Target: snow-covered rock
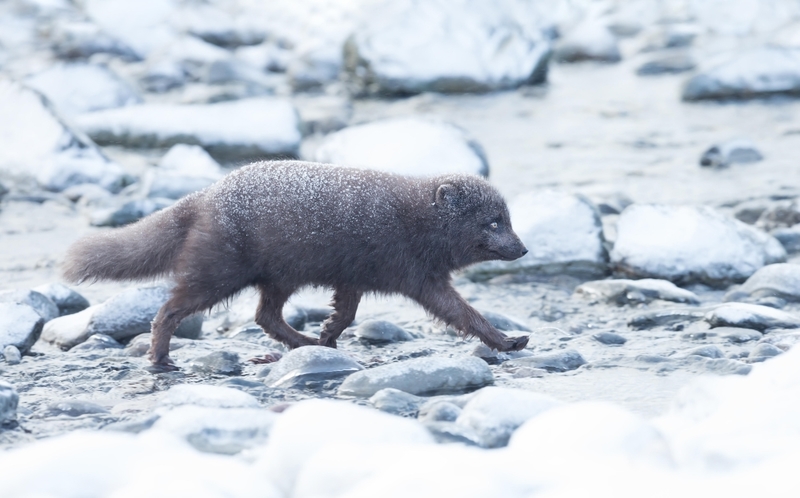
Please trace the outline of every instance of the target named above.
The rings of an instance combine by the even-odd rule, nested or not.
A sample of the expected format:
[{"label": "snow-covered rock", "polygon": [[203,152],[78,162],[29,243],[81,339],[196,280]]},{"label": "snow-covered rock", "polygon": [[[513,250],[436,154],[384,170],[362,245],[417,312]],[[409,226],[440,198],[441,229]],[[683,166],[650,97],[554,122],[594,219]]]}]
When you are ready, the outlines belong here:
[{"label": "snow-covered rock", "polygon": [[47,322],[59,316],[59,310],[56,304],[50,298],[43,294],[34,290],[14,289],[15,290],[0,291],[0,303],[11,303],[24,304],[31,307]]},{"label": "snow-covered rock", "polygon": [[493,261],[479,264],[466,271],[471,278],[484,278],[498,274],[516,272],[554,274],[566,273],[584,276],[603,276],[607,271],[607,254],[605,248],[601,221],[596,209],[583,197],[552,191],[526,193],[513,199],[509,204],[512,227],[529,250],[528,254],[512,262]]},{"label": "snow-covered rock", "polygon": [[708,312],[704,319],[713,327],[731,327],[748,328],[762,331],[774,328],[800,328],[800,317],[789,313],[766,306],[744,303],[725,303]]},{"label": "snow-covered rock", "polygon": [[588,20],[581,23],[566,34],[556,45],[553,55],[554,60],[567,63],[584,61],[617,62],[621,60],[621,55],[615,37],[604,24],[595,20]]},{"label": "snow-covered rock", "polygon": [[347,73],[358,92],[373,94],[406,94],[426,91],[447,92],[476,92],[516,87],[523,84],[544,82],[551,45],[542,30],[547,27],[533,5],[513,0],[502,0],[490,4],[471,0],[431,0],[427,1],[403,0],[383,3],[382,9],[372,15],[369,23],[364,23],[345,44],[345,65]]},{"label": "snow-covered rock", "polygon": [[196,145],[175,144],[160,161],[159,168],[151,170],[145,180],[149,197],[159,198],[178,199],[191,193],[203,189],[223,177],[223,172],[219,164],[201,147]]},{"label": "snow-covered rock", "polygon": [[44,324],[44,320],[35,309],[25,304],[9,303],[0,303],[0,350],[9,345],[16,347],[23,354],[29,351],[31,347],[39,338]]},{"label": "snow-covered rock", "polygon": [[414,176],[430,176],[449,173],[463,173],[489,176],[489,166],[482,149],[478,143],[468,138],[462,130],[450,124],[418,118],[396,118],[348,127],[327,136],[315,151],[313,159],[320,162]]},{"label": "snow-covered rock", "polygon": [[5,361],[8,365],[15,365],[21,362],[22,355],[20,351],[16,346],[12,345],[6,345],[2,350],[3,357]]},{"label": "snow-covered rock", "polygon": [[762,267],[752,275],[738,288],[727,293],[725,297],[726,301],[756,300],[763,298],[776,297],[788,301],[796,302],[800,300],[800,265],[796,264],[780,263]]},{"label": "snow-covered rock", "polygon": [[0,380],[0,424],[16,419],[16,412],[18,404],[19,396],[15,388],[10,384],[4,381]]},{"label": "snow-covered rock", "polygon": [[153,0],[143,0],[133,4],[123,0],[88,0],[82,4],[84,11],[94,23],[107,33],[113,34],[120,41],[130,47],[140,58],[144,58],[152,52],[175,41],[177,37],[176,29],[169,21],[176,13],[175,3],[171,1]]},{"label": "snow-covered rock", "polygon": [[704,152],[700,160],[700,165],[704,167],[719,168],[726,167],[738,163],[749,163],[761,161],[763,156],[754,143],[749,140],[743,139],[735,139],[714,145]]},{"label": "snow-covered rock", "polygon": [[159,398],[159,407],[175,407],[187,405],[192,405],[201,407],[222,409],[223,408],[259,408],[260,406],[256,398],[250,394],[231,388],[197,384],[180,384],[172,387]]},{"label": "snow-covered rock", "polygon": [[741,99],[761,97],[778,94],[797,95],[800,91],[800,49],[762,48],[737,52],[727,61],[697,74],[687,81],[683,89],[683,100],[692,101],[711,99]]},{"label": "snow-covered rock", "polygon": [[744,280],[764,265],[785,261],[786,252],[777,240],[761,231],[707,207],[652,205],[632,205],[621,214],[617,226],[617,239],[611,254],[611,262],[615,272],[635,277],[649,277],[666,279],[680,284],[695,282],[717,285]]},{"label": "snow-covered rock", "polygon": [[85,59],[95,54],[104,53],[119,56],[128,60],[136,60],[140,57],[128,46],[116,38],[102,31],[96,24],[86,21],[75,21],[58,22],[54,27],[50,38],[52,42],[52,48],[59,57],[66,59]]},{"label": "snow-covered rock", "polygon": [[638,67],[636,73],[641,76],[650,76],[666,74],[672,74],[690,71],[696,67],[696,63],[692,57],[686,54],[671,54],[667,55],[660,55],[649,60]]},{"label": "snow-covered rock", "polygon": [[134,90],[106,67],[89,64],[62,64],[50,67],[26,79],[26,84],[45,95],[62,114],[69,116],[74,116],[81,113],[142,103],[142,99]]},{"label": "snow-covered rock", "polygon": [[48,101],[39,94],[12,81],[0,79],[0,132],[5,146],[0,149],[0,170],[12,175],[36,178],[41,185],[50,190],[59,191],[81,183],[96,183],[111,191],[117,191],[129,183],[129,179],[119,166],[105,158],[96,146],[83,134],[72,128],[59,118]]},{"label": "snow-covered rock", "polygon": [[[137,199],[125,202],[120,206],[102,208],[95,211],[90,214],[90,225],[97,226],[118,227],[133,223],[155,212],[170,206],[173,201],[166,198],[161,197],[153,199]],[[173,192],[178,189],[174,189],[166,193]],[[181,186],[186,187],[186,183]]]},{"label": "snow-covered rock", "polygon": [[429,357],[412,359],[380,366],[357,372],[347,377],[339,389],[341,395],[368,397],[385,388],[394,388],[413,394],[429,394],[438,392],[461,391],[485,386],[494,382],[494,376],[485,361],[475,357],[458,357],[454,358]]},{"label": "snow-covered rock", "polygon": [[694,304],[699,302],[698,297],[692,292],[678,287],[666,280],[652,279],[631,280],[625,279],[612,279],[587,282],[577,287],[575,293],[589,299],[619,304],[632,304],[645,303],[655,300],[660,300]]},{"label": "snow-covered rock", "polygon": [[274,364],[269,374],[264,380],[265,384],[271,387],[303,387],[348,375],[364,369],[356,360],[346,353],[339,350],[321,346],[306,346],[290,351]]},{"label": "snow-covered rock", "polygon": [[166,147],[179,143],[200,145],[216,158],[230,161],[279,156],[296,156],[301,138],[297,113],[289,101],[282,99],[265,97],[202,105],[147,104],[84,114],[76,118],[76,124],[100,144],[111,143],[135,148]]},{"label": "snow-covered rock", "polygon": [[32,289],[48,298],[58,307],[59,316],[62,316],[77,313],[87,308],[91,305],[86,298],[74,290],[60,283],[50,283]]}]

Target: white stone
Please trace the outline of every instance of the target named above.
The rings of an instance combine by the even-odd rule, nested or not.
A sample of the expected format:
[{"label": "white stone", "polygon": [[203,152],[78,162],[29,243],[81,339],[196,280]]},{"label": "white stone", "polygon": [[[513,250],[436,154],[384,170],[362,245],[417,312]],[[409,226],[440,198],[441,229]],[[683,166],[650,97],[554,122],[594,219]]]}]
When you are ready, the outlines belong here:
[{"label": "white stone", "polygon": [[178,199],[191,193],[202,189],[214,183],[223,176],[223,172],[219,164],[201,147],[196,145],[175,144],[161,160],[158,168],[151,169],[144,180],[149,197],[159,198]]},{"label": "white stone", "polygon": [[59,316],[59,310],[56,304],[48,297],[41,293],[34,290],[16,289],[11,290],[0,291],[0,302],[9,302],[21,304],[25,304],[35,309],[40,316],[47,322]]},{"label": "white stone", "polygon": [[260,408],[257,399],[251,395],[237,389],[199,384],[180,384],[172,387],[159,398],[159,405],[163,407],[173,407],[185,405],[191,405],[209,408]]},{"label": "white stone", "polygon": [[777,297],[789,301],[800,301],[800,264],[779,263],[762,267],[752,275],[738,288],[725,295],[725,301],[733,301],[750,298]]},{"label": "white stone", "polygon": [[488,176],[489,166],[479,146],[470,140],[462,130],[450,124],[419,118],[397,118],[353,126],[328,135],[315,151],[313,160],[320,162],[364,169],[370,169],[413,176],[431,176],[449,173],[464,173]]},{"label": "white stone", "polygon": [[701,282],[715,285],[744,280],[764,265],[785,261],[786,252],[778,241],[766,233],[707,207],[652,205],[631,205],[621,214],[617,226],[617,239],[611,254],[612,267],[622,274],[638,277],[662,278],[679,283]]},{"label": "white stone", "polygon": [[560,62],[576,62],[590,60],[605,62],[618,62],[621,57],[616,38],[602,22],[592,19],[583,22],[569,31],[563,39],[559,41],[554,51],[554,59]]}]

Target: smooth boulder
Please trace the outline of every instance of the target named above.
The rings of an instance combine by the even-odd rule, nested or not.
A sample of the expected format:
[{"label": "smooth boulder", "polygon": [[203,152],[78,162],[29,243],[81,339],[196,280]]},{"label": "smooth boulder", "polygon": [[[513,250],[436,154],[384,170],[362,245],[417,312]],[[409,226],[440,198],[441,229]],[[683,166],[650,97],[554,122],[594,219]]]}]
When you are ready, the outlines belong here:
[{"label": "smooth boulder", "polygon": [[557,62],[571,63],[585,61],[593,61],[609,63],[620,62],[621,54],[615,37],[609,29],[602,23],[596,20],[588,20],[581,23],[568,32],[557,44],[554,50],[553,57]]},{"label": "smooth boulder", "polygon": [[362,341],[373,344],[384,344],[388,343],[409,341],[415,339],[412,335],[402,328],[390,322],[381,320],[368,320],[359,324],[355,331],[355,336]]},{"label": "smooth boulder", "polygon": [[714,145],[704,152],[700,160],[701,167],[722,168],[739,163],[743,164],[757,162],[763,160],[763,155],[751,141],[743,139],[730,140]]},{"label": "smooth boulder", "polygon": [[800,328],[800,317],[789,313],[765,306],[743,303],[726,303],[717,307],[706,314],[705,319],[712,327],[733,327],[748,328],[762,331],[775,328]]},{"label": "smooth boulder", "polygon": [[768,234],[708,207],[653,205],[640,205],[634,204],[623,211],[617,223],[617,239],[611,254],[611,264],[616,273],[636,278],[647,277],[666,279],[679,284],[701,283],[717,286],[743,281],[763,266],[784,261],[787,255],[780,243]]},{"label": "smooth boulder", "polygon": [[723,299],[727,301],[758,300],[764,298],[777,298],[792,302],[800,302],[800,264],[780,263],[762,267],[747,279],[740,287],[727,293]]},{"label": "smooth boulder", "polygon": [[58,307],[59,316],[63,316],[76,313],[82,311],[90,306],[89,302],[86,298],[76,291],[60,283],[50,283],[34,288],[33,290],[42,294],[50,299]]},{"label": "smooth boulder", "polygon": [[695,304],[699,302],[697,295],[692,292],[678,287],[666,280],[652,279],[631,280],[627,279],[611,279],[587,282],[577,287],[574,293],[589,299],[622,305],[629,304],[647,303],[656,300],[670,301],[682,303]]},{"label": "smooth boulder", "polygon": [[364,368],[348,354],[338,350],[321,346],[305,346],[290,351],[274,364],[264,381],[267,386],[272,387],[293,388],[311,386],[327,381],[352,374]]},{"label": "smooth boulder", "polygon": [[29,351],[32,346],[40,337],[45,321],[36,310],[29,305],[10,302],[0,302],[0,350],[10,345],[15,347],[23,354]]},{"label": "smooth boulder", "polygon": [[59,310],[56,304],[48,297],[41,293],[34,290],[14,289],[15,290],[0,291],[0,302],[23,304],[30,306],[47,322],[59,316]]}]

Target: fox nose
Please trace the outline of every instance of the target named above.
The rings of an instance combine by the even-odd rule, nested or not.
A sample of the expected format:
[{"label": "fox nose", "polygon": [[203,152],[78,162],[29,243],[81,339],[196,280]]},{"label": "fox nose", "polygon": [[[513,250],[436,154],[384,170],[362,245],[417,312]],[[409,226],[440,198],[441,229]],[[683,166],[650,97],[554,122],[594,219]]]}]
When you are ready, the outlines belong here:
[{"label": "fox nose", "polygon": [[522,250],[522,256],[523,256],[529,252],[527,248],[523,247]]}]

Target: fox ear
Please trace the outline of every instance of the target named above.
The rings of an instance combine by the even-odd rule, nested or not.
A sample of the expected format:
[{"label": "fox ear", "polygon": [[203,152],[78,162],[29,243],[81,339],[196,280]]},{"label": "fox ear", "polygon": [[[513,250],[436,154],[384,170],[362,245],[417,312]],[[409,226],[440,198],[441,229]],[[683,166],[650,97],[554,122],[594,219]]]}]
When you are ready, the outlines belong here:
[{"label": "fox ear", "polygon": [[438,187],[436,194],[436,204],[449,207],[455,205],[457,200],[458,192],[455,186],[451,184],[443,184]]}]

